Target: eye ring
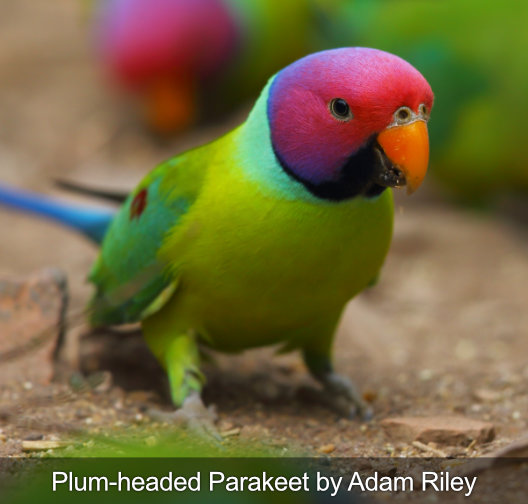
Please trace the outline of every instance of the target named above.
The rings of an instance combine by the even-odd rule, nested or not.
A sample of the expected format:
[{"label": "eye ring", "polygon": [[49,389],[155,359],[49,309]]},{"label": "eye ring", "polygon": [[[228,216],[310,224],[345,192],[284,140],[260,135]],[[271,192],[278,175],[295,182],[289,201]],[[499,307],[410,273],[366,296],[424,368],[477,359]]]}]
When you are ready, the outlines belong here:
[{"label": "eye ring", "polygon": [[399,124],[406,124],[410,122],[413,118],[413,113],[412,111],[409,107],[405,106],[401,106],[394,114],[394,118],[396,123]]},{"label": "eye ring", "polygon": [[344,99],[340,98],[335,98],[330,101],[329,106],[330,111],[335,118],[340,121],[349,121],[353,117],[352,113],[348,104]]},{"label": "eye ring", "polygon": [[427,119],[429,116],[429,112],[426,105],[424,104],[420,104],[419,108],[419,112],[423,117]]}]

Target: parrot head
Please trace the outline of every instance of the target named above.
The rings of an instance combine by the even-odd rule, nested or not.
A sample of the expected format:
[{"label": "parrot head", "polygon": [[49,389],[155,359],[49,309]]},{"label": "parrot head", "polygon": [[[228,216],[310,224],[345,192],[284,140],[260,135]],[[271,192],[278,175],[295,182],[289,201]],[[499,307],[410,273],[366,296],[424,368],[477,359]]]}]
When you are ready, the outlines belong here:
[{"label": "parrot head", "polygon": [[386,188],[407,186],[408,193],[415,191],[423,180],[428,164],[429,151],[427,123],[433,103],[433,93],[425,78],[411,65],[397,56],[378,50],[366,48],[340,48],[316,53],[299,60],[278,73],[272,82],[268,96],[267,111],[273,151],[283,170],[318,198],[337,201],[360,195],[376,196]]},{"label": "parrot head", "polygon": [[107,0],[102,3],[96,19],[96,37],[101,60],[110,78],[123,88],[133,92],[142,100],[147,121],[161,133],[182,130],[194,120],[196,115],[196,96],[201,83],[213,77],[227,65],[236,49],[238,30],[231,14],[221,0]]}]

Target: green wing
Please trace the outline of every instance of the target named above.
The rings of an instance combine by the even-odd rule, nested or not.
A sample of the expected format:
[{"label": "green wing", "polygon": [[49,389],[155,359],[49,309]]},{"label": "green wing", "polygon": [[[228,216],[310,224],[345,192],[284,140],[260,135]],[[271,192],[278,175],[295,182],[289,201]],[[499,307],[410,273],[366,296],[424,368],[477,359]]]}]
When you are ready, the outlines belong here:
[{"label": "green wing", "polygon": [[205,170],[200,148],[161,164],[148,175],[127,199],[116,215],[103,241],[100,254],[91,271],[89,279],[97,288],[89,306],[92,325],[106,325],[138,322],[161,307],[173,293],[178,283],[177,273],[159,260],[158,253],[166,234],[177,226],[192,205],[199,193]]}]

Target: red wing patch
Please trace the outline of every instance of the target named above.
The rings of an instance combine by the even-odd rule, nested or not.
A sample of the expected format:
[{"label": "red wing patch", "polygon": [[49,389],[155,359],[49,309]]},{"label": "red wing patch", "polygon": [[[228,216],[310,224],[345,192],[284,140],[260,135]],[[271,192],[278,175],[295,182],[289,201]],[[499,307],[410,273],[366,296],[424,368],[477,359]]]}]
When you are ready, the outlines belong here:
[{"label": "red wing patch", "polygon": [[147,189],[142,189],[134,198],[131,204],[130,209],[130,219],[139,218],[142,214],[146,208],[147,204]]}]

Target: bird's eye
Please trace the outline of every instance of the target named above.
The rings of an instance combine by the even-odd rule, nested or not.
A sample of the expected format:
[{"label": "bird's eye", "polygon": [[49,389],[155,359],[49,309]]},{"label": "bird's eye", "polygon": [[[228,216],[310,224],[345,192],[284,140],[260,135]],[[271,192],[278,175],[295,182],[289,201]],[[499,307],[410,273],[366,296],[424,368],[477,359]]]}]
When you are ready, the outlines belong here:
[{"label": "bird's eye", "polygon": [[335,118],[341,121],[349,121],[352,117],[352,113],[348,104],[344,99],[340,98],[336,98],[330,101],[329,107],[332,114]]},{"label": "bird's eye", "polygon": [[412,120],[413,114],[410,108],[405,106],[398,108],[394,115],[397,124],[405,124]]},{"label": "bird's eye", "polygon": [[421,104],[419,107],[419,112],[424,118],[428,118],[428,110],[426,105],[425,104]]}]

